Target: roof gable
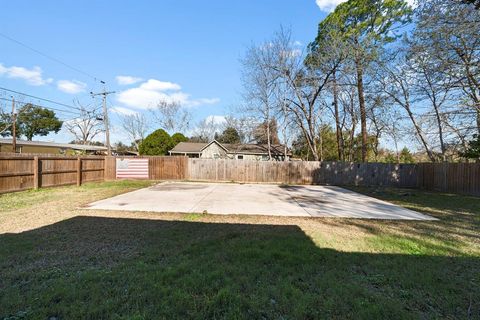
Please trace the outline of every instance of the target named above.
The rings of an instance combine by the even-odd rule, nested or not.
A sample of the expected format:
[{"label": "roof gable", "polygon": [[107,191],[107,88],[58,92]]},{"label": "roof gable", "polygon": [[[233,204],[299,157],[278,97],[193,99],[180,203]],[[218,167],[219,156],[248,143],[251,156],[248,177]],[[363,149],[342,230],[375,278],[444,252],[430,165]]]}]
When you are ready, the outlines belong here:
[{"label": "roof gable", "polygon": [[213,140],[209,143],[204,146],[201,151],[202,151],[208,147],[213,144],[216,144],[227,152],[229,152],[229,150],[223,145],[216,140],[215,139]]}]

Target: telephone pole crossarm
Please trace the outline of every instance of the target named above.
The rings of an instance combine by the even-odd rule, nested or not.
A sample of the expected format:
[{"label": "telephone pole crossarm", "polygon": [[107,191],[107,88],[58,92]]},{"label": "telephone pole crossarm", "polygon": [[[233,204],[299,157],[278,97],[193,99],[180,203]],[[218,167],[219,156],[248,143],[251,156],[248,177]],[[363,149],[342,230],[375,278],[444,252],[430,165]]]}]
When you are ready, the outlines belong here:
[{"label": "telephone pole crossarm", "polygon": [[98,96],[102,96],[103,108],[103,117],[105,128],[105,142],[107,146],[107,155],[110,156],[112,155],[111,148],[110,139],[109,124],[108,111],[106,101],[108,95],[113,93],[114,95],[115,91],[105,91],[97,93],[90,92],[91,96],[93,97]]}]

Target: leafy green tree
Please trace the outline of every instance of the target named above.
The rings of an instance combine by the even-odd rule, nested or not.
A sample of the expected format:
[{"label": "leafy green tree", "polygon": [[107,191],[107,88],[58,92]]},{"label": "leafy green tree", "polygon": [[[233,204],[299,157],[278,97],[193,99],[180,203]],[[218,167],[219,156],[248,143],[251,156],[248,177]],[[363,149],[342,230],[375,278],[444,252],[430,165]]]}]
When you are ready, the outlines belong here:
[{"label": "leafy green tree", "polygon": [[350,46],[350,59],[354,65],[356,76],[356,84],[358,96],[361,125],[362,149],[361,157],[362,161],[366,161],[368,157],[368,144],[367,121],[364,84],[365,72],[370,62],[375,58],[378,48],[385,44],[393,41],[396,37],[393,31],[394,27],[407,23],[409,20],[411,9],[404,0],[349,0],[336,7],[335,11],[328,15],[319,25],[319,29],[317,37],[310,47],[318,51],[328,38],[334,33],[336,37],[340,37]]},{"label": "leafy green tree", "polygon": [[406,147],[405,147],[401,150],[400,155],[400,163],[415,163],[415,160],[409,149]]},{"label": "leafy green tree", "polygon": [[36,135],[45,136],[52,132],[58,133],[64,123],[57,118],[54,111],[31,104],[27,104],[20,108],[17,117],[17,125],[19,136],[22,135],[26,137],[30,142]]},{"label": "leafy green tree", "polygon": [[387,150],[386,149],[387,154],[383,157],[383,161],[389,163],[405,163],[409,164],[414,163],[416,162],[414,157],[410,151],[407,147],[404,147],[399,153],[398,155],[394,152]]},{"label": "leafy green tree", "polygon": [[461,156],[465,158],[470,159],[480,160],[480,135],[475,134],[472,139],[469,143],[468,149],[461,153]]},{"label": "leafy green tree", "polygon": [[221,143],[232,144],[240,143],[241,141],[240,135],[236,129],[232,127],[227,127],[222,133],[221,135],[217,135],[215,139],[219,142]]},{"label": "leafy green tree", "polygon": [[189,140],[189,139],[182,134],[177,132],[171,136],[172,143],[172,147],[176,146],[177,144],[181,142],[185,142]]},{"label": "leafy green tree", "polygon": [[136,146],[132,143],[131,142],[130,146],[125,144],[120,141],[114,145],[115,150],[119,153],[124,153],[129,151],[132,152],[136,152]]},{"label": "leafy green tree", "polygon": [[146,137],[141,143],[139,147],[139,151],[140,155],[166,155],[172,146],[172,139],[166,131],[162,129],[158,129]]},{"label": "leafy green tree", "polygon": [[[317,149],[320,154],[316,157],[322,161],[338,161],[339,159],[337,149],[336,133],[331,126],[327,125],[323,125],[321,129],[321,141],[319,138],[317,141]],[[306,160],[315,160],[315,158],[311,152],[307,142],[303,135],[299,135],[295,140],[292,145],[292,150],[294,155]]]},{"label": "leafy green tree", "polygon": [[[34,136],[45,136],[52,132],[58,133],[62,126],[63,122],[58,119],[54,111],[28,103],[19,109],[16,124],[16,136],[18,137],[24,136],[27,140],[31,141]],[[3,114],[0,121],[0,128],[2,127],[2,123],[6,124],[12,122],[11,115],[7,114]],[[12,126],[9,126],[6,130],[2,132],[3,136],[12,136]]]},{"label": "leafy green tree", "polygon": [[339,160],[337,140],[335,131],[332,127],[328,125],[323,125],[321,131],[321,148],[319,148],[322,153],[322,159],[326,161],[337,161]]},{"label": "leafy green tree", "polygon": [[10,113],[5,113],[0,110],[0,135],[4,137],[7,136],[11,136],[12,134],[11,130],[12,128],[11,123],[12,125],[12,117]]}]

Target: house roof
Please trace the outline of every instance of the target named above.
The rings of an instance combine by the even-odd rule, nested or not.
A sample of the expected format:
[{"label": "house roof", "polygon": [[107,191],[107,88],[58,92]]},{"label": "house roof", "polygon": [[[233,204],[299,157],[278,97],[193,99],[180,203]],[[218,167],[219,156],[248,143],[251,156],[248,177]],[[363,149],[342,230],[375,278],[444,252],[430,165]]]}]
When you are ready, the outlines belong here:
[{"label": "house roof", "polygon": [[[36,141],[26,141],[17,139],[15,143],[19,146],[30,146],[49,147],[53,147],[69,149],[77,150],[90,151],[106,151],[107,147],[102,146],[84,145],[77,144],[59,143],[52,142]],[[0,144],[11,144],[13,143],[12,139],[0,139]]]},{"label": "house roof", "polygon": [[[240,154],[249,154],[268,155],[268,144],[224,144],[223,146],[227,149],[229,153]],[[277,144],[273,144],[270,146],[270,150],[273,155],[283,155],[285,150],[284,149],[284,145]],[[290,154],[290,150],[287,149],[287,154]]]},{"label": "house roof", "polygon": [[200,143],[184,142],[180,142],[169,152],[174,153],[201,153],[201,151],[210,143]]},{"label": "house roof", "polygon": [[[268,145],[264,144],[222,144],[215,140],[208,143],[201,143],[181,142],[174,147],[170,152],[173,153],[200,153],[208,146],[213,143],[217,143],[221,147],[228,153],[239,154],[253,154],[264,155],[268,154]],[[271,145],[271,153],[274,155],[284,155],[284,146],[277,144],[275,145]],[[288,155],[290,152],[288,149]]]}]

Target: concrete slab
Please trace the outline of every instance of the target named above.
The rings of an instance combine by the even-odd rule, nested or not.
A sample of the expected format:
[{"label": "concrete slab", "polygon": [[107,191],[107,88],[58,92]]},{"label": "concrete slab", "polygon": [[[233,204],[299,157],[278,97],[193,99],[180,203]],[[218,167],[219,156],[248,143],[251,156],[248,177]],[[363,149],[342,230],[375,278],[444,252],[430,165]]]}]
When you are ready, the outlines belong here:
[{"label": "concrete slab", "polygon": [[248,184],[167,182],[150,187],[92,203],[85,208],[92,209],[163,212],[201,213],[206,212],[210,214],[237,214],[309,217],[332,217],[407,220],[436,220],[431,217],[408,209],[338,187],[326,186],[291,186]]}]

